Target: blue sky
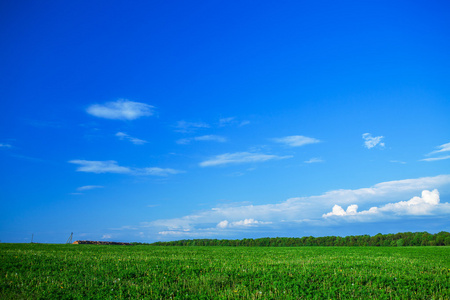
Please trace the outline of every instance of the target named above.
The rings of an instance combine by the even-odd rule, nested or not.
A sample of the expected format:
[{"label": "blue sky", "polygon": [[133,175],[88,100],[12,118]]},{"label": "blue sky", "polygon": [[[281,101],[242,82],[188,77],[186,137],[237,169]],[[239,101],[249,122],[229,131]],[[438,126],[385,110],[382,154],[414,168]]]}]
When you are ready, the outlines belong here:
[{"label": "blue sky", "polygon": [[0,241],[5,242],[29,242],[33,233],[35,242],[63,243],[73,231],[75,239],[149,242],[190,238],[240,238],[374,234],[410,231],[450,231],[450,23],[447,14],[450,8],[448,1],[318,1],[132,1],[88,1],[60,2],[3,1],[0,5],[1,58],[0,79],[1,110],[0,127]]}]

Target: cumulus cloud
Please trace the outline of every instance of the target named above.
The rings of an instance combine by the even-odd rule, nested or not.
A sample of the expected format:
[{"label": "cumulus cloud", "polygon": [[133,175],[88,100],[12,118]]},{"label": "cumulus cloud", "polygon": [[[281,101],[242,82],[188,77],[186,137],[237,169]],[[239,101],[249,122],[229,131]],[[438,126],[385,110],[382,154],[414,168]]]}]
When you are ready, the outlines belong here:
[{"label": "cumulus cloud", "polygon": [[193,141],[211,141],[220,142],[222,143],[227,141],[228,140],[224,137],[216,135],[204,135],[202,136],[194,137],[190,138],[186,138],[178,140],[177,141],[178,144],[188,144],[192,142]]},{"label": "cumulus cloud", "polygon": [[335,216],[343,217],[348,216],[367,216],[372,217],[375,215],[391,214],[398,215],[413,215],[417,216],[422,215],[430,215],[440,209],[440,213],[445,212],[450,212],[450,203],[444,203],[440,204],[440,198],[438,190],[434,189],[433,191],[425,190],[422,191],[421,197],[416,196],[407,201],[403,201],[391,203],[388,203],[379,207],[372,207],[368,210],[357,212],[358,205],[354,204],[349,206],[346,211],[339,205],[334,205],[332,211],[322,216],[324,218]]},{"label": "cumulus cloud", "polygon": [[334,205],[331,212],[323,215],[323,217],[336,216],[355,215],[357,212],[358,207],[355,203],[354,205],[349,205],[346,211],[340,206],[338,205]]},{"label": "cumulus cloud", "polygon": [[117,162],[112,160],[106,161],[98,161],[76,160],[72,160],[68,162],[71,163],[80,165],[76,170],[80,172],[97,173],[97,174],[104,173],[115,173],[120,174],[141,175],[166,176],[174,174],[182,173],[183,171],[167,168],[152,167],[146,168],[134,168],[119,166]]},{"label": "cumulus cloud", "polygon": [[280,138],[274,138],[273,141],[284,144],[291,147],[296,147],[303,146],[309,144],[319,143],[321,141],[319,140],[314,138],[298,135],[294,135],[296,136],[288,136]]},{"label": "cumulus cloud", "polygon": [[[450,152],[450,143],[448,143],[435,147],[438,149],[427,154],[427,156],[433,156],[431,155],[441,154],[446,152]],[[425,161],[429,162],[432,161],[436,161],[450,159],[450,155],[443,155],[445,156],[432,157],[423,159],[420,161]]]},{"label": "cumulus cloud", "polygon": [[201,128],[210,128],[210,125],[206,123],[202,122],[187,122],[183,120],[182,121],[178,121],[176,125],[175,126],[176,130],[175,131],[183,133],[193,132]]},{"label": "cumulus cloud", "polygon": [[123,132],[117,132],[116,135],[119,139],[124,140],[128,140],[134,144],[137,145],[141,145],[147,143],[147,141],[133,137]]},{"label": "cumulus cloud", "polygon": [[83,191],[95,189],[101,188],[105,188],[103,186],[95,185],[89,185],[85,186],[79,187],[78,186],[77,191]]},{"label": "cumulus cloud", "polygon": [[290,158],[293,156],[283,156],[271,155],[259,153],[241,152],[235,153],[227,153],[216,156],[200,163],[200,166],[205,167],[222,165],[231,164],[247,163],[258,162],[262,162],[270,160],[276,160]]},{"label": "cumulus cloud", "polygon": [[[244,230],[252,230],[277,228],[302,224],[311,224],[323,226],[331,220],[335,220],[347,216],[346,220],[362,218],[376,210],[384,216],[390,215],[407,217],[417,212],[423,214],[429,213],[444,215],[450,213],[450,204],[437,202],[438,192],[433,190],[439,187],[450,186],[450,175],[439,175],[439,176],[383,182],[370,187],[351,190],[333,190],[320,195],[314,196],[291,198],[279,203],[258,205],[246,204],[236,204],[216,207],[184,216],[179,218],[157,220],[140,225],[156,232],[169,231],[173,233],[178,232],[190,232],[186,236],[194,236],[198,234],[207,232],[212,235],[225,233],[229,230],[237,231]],[[358,205],[375,206],[371,210],[358,212]],[[409,201],[397,202],[397,199],[407,199],[424,190],[421,197],[413,198]],[[327,207],[333,207],[332,213],[327,213]],[[346,210],[341,207],[348,206]]]},{"label": "cumulus cloud", "polygon": [[385,145],[385,143],[381,140],[385,137],[381,136],[374,137],[369,133],[365,133],[361,136],[364,140],[364,144],[367,149],[369,149],[373,148],[378,145],[380,147],[384,147]]},{"label": "cumulus cloud", "polygon": [[108,102],[104,104],[94,104],[88,107],[86,111],[90,114],[97,117],[109,119],[122,120],[134,120],[141,117],[145,116],[149,116],[153,115],[153,111],[154,107],[150,105],[143,103],[131,101],[125,99],[121,99],[113,102]]},{"label": "cumulus cloud", "polygon": [[224,220],[220,222],[217,224],[218,229],[219,228],[227,228],[229,224],[230,223],[226,220]]}]

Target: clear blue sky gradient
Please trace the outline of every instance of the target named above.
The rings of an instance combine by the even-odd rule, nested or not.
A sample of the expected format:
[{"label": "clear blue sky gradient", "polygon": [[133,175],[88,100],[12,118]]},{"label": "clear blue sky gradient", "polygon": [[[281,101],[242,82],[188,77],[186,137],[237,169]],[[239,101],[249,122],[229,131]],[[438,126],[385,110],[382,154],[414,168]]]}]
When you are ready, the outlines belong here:
[{"label": "clear blue sky gradient", "polygon": [[[153,242],[189,238],[252,238],[270,236],[310,236],[371,234],[405,231],[450,231],[450,27],[449,1],[132,1],[20,1],[3,1],[0,5],[1,62],[0,75],[0,241],[5,242],[29,242],[33,233],[35,242],[63,243],[72,231],[77,239]],[[123,115],[126,105],[130,106],[131,115]],[[357,204],[357,211],[346,208]]]}]

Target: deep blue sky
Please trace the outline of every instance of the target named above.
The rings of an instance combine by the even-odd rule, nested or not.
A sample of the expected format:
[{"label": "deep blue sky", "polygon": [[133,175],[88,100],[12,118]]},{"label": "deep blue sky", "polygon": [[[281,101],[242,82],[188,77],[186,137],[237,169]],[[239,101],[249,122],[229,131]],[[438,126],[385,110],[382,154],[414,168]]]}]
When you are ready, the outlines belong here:
[{"label": "deep blue sky", "polygon": [[447,1],[315,1],[132,1],[39,1],[3,1],[0,5],[1,64],[0,73],[1,116],[0,121],[0,240],[6,242],[28,242],[33,233],[37,242],[64,242],[72,231],[75,239],[138,241],[174,240],[184,238],[250,238],[266,236],[345,235],[386,233],[404,231],[450,231],[450,38],[449,5]]}]

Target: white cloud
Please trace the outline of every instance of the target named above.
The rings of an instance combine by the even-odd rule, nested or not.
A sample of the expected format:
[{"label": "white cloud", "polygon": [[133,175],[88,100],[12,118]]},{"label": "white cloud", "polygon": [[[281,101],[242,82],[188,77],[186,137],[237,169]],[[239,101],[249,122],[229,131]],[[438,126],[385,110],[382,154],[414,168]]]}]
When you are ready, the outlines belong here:
[{"label": "white cloud", "polygon": [[227,220],[224,220],[220,222],[217,224],[218,229],[219,228],[224,228],[228,227],[229,223]]},{"label": "white cloud", "polygon": [[[434,154],[439,154],[450,151],[450,143],[446,143],[435,148],[438,148],[438,150],[433,151],[427,154],[427,156],[436,155]],[[436,161],[450,159],[450,155],[445,155],[447,156],[441,156],[423,159],[420,161],[428,161],[428,162],[432,161]]]},{"label": "white cloud", "polygon": [[236,153],[227,153],[220,155],[218,155],[208,160],[201,162],[199,165],[203,167],[214,166],[229,164],[244,163],[258,162],[262,162],[270,160],[276,160],[290,158],[293,156],[283,156],[271,155],[258,153],[240,152]]},{"label": "white cloud", "polygon": [[181,139],[176,142],[179,144],[188,144],[192,141],[211,141],[220,142],[222,143],[227,141],[228,140],[224,137],[216,135],[205,135],[201,136]]},{"label": "white cloud", "polygon": [[438,153],[446,152],[450,152],[450,143],[446,143],[446,144],[441,145],[435,148],[438,148],[438,150],[433,151],[428,154],[428,155],[432,155]]},{"label": "white cloud", "polygon": [[134,144],[137,145],[141,145],[147,143],[147,141],[133,137],[123,132],[118,132],[117,131],[116,136],[120,138],[118,139],[124,140],[128,140]]},{"label": "white cloud", "polygon": [[406,164],[406,162],[397,160],[390,160],[391,163],[393,163]]},{"label": "white cloud", "polygon": [[77,191],[83,191],[95,189],[101,188],[105,188],[103,186],[95,185],[89,185],[85,186],[79,187],[78,186]]},{"label": "white cloud", "polygon": [[113,102],[108,102],[104,104],[95,104],[88,107],[86,111],[90,114],[97,117],[109,119],[122,120],[133,120],[145,116],[149,116],[153,115],[153,111],[154,107],[150,105],[143,103],[130,101],[125,99],[121,99]]},{"label": "white cloud", "polygon": [[111,160],[107,161],[97,161],[77,160],[72,160],[68,162],[71,163],[81,165],[77,169],[77,171],[81,172],[98,173],[96,174],[103,173],[113,173],[126,174],[133,173],[131,169],[127,167],[119,166],[116,161]]},{"label": "white cloud", "polygon": [[5,143],[0,143],[0,148],[11,148],[12,146],[12,145]]},{"label": "white cloud", "polygon": [[291,147],[296,147],[303,146],[309,144],[319,143],[321,141],[319,140],[314,138],[302,136],[300,135],[297,135],[293,136],[288,136],[280,138],[275,138],[272,140],[278,143],[282,143],[287,145]]},{"label": "white cloud", "polygon": [[104,234],[101,239],[111,239],[112,237],[112,235],[108,234]]},{"label": "white cloud", "polygon": [[235,117],[229,117],[225,118],[221,118],[219,121],[219,126],[225,126],[233,123],[236,122]]},{"label": "white cloud", "polygon": [[166,176],[173,174],[183,173],[183,171],[167,168],[152,167],[146,168],[134,168],[119,166],[116,161],[111,160],[109,161],[98,161],[76,160],[72,160],[68,162],[70,163],[77,164],[81,166],[76,169],[80,172],[97,173],[97,174],[104,173],[116,173],[120,174],[141,175]]},{"label": "white cloud", "polygon": [[152,167],[150,168],[146,168],[140,169],[136,172],[140,173],[140,170],[142,170],[142,175],[164,176],[168,176],[169,175],[183,173],[183,171],[167,168]]},{"label": "white cloud", "polygon": [[355,215],[357,212],[358,206],[354,204],[349,206],[348,207],[346,211],[340,206],[338,205],[334,205],[331,212],[323,215],[323,217],[336,216]]},{"label": "white cloud", "polygon": [[448,156],[437,157],[431,158],[422,159],[421,161],[426,161],[430,162],[431,161],[436,161],[450,159],[450,155],[446,155]]},{"label": "white cloud", "polygon": [[361,136],[364,140],[364,144],[367,149],[370,149],[378,145],[380,147],[384,147],[385,145],[385,143],[380,141],[385,137],[381,136],[374,137],[369,133],[365,133]]},{"label": "white cloud", "polygon": [[325,161],[320,158],[312,158],[306,161],[303,162],[305,163],[309,163],[307,164],[314,163],[321,163]]},{"label": "white cloud", "polygon": [[233,222],[229,222],[226,220],[224,220],[218,223],[217,226],[218,228],[222,228],[222,229],[226,228],[239,227],[247,227],[261,225],[272,224],[272,222],[266,222],[255,220],[251,218],[250,219],[246,219],[238,221]]},{"label": "white cloud", "polygon": [[243,121],[239,121],[235,118],[237,117],[226,117],[228,118],[223,118],[219,119],[219,127],[221,127],[233,125],[240,127],[250,124],[250,121],[245,120]]},{"label": "white cloud", "polygon": [[183,120],[182,121],[178,121],[176,125],[174,126],[178,129],[175,131],[184,133],[196,131],[197,129],[204,128],[210,128],[210,125],[206,123],[200,122],[187,122]]},{"label": "white cloud", "polygon": [[375,216],[382,217],[386,214],[403,215],[413,215],[417,216],[430,215],[434,213],[450,213],[450,203],[444,203],[440,204],[439,190],[435,189],[433,191],[425,190],[422,191],[421,197],[416,196],[407,201],[403,201],[391,203],[388,203],[379,207],[372,207],[368,210],[357,212],[358,205],[354,204],[349,206],[346,211],[340,206],[336,204],[332,209],[332,212],[322,215],[323,219],[334,216],[342,217],[349,216],[367,217],[372,218]]},{"label": "white cloud", "polygon": [[[450,186],[450,175],[439,175],[439,176],[383,182],[370,187],[351,190],[334,190],[315,196],[291,198],[279,203],[258,205],[240,204],[221,206],[187,215],[179,218],[157,220],[140,225],[156,232],[169,231],[190,231],[186,236],[194,236],[206,230],[212,235],[231,230],[235,231],[254,228],[270,229],[291,224],[305,223],[323,225],[336,218],[323,218],[327,213],[327,208],[334,207],[330,216],[348,216],[356,218],[370,213],[370,209],[366,212],[357,212],[358,205],[369,205],[374,206],[379,210],[393,214],[407,216],[414,213],[414,209],[420,209],[421,213],[428,212],[442,215],[450,212],[450,204],[446,203],[435,205],[437,191],[422,193],[422,197],[413,198],[408,201],[396,202],[400,199],[407,199],[424,190],[430,190]],[[345,205],[349,207],[345,210],[341,207]],[[427,205],[433,209],[427,211]]]}]

